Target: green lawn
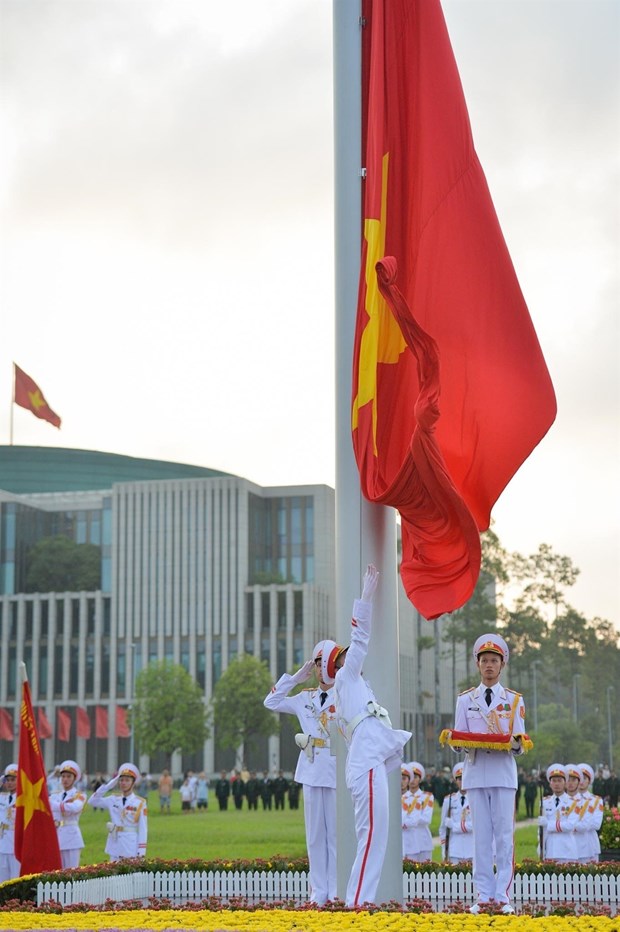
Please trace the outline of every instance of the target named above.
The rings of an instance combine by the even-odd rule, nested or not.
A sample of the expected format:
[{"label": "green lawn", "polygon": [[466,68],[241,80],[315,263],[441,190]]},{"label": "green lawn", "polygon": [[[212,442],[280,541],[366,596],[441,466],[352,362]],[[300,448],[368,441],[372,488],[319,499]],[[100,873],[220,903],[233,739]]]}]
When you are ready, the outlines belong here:
[{"label": "green lawn", "polygon": [[[302,800],[300,810],[263,811],[260,801],[258,811],[238,810],[233,807],[222,813],[211,802],[208,811],[182,815],[179,795],[174,792],[171,816],[160,815],[157,794],[151,793],[149,801],[149,833],[147,853],[153,857],[169,858],[238,859],[269,858],[275,855],[295,858],[306,855]],[[107,814],[86,806],[80,822],[86,846],[82,853],[81,864],[90,864],[108,860],[104,850],[107,834],[106,830]],[[518,830],[516,857],[518,862],[527,857],[536,858],[536,827],[532,826]],[[433,835],[437,835],[441,810],[436,804],[431,827]],[[440,860],[440,848],[436,847],[433,853],[434,860]]]}]

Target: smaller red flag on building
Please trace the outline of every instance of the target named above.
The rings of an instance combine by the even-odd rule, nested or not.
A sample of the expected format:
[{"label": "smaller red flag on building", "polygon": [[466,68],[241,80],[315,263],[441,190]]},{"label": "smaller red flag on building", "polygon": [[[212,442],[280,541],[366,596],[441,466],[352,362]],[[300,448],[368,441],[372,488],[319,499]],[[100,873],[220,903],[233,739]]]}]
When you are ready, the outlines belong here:
[{"label": "smaller red flag on building", "polygon": [[106,707],[97,706],[95,712],[95,738],[108,739],[108,713]]},{"label": "smaller red flag on building", "polygon": [[44,710],[40,707],[37,711],[38,730],[40,739],[50,739],[53,735],[52,728]]},{"label": "smaller red flag on building", "polygon": [[78,738],[90,739],[91,735],[91,726],[88,712],[85,708],[77,707],[76,712],[76,733]]},{"label": "smaller red flag on building", "polygon": [[71,718],[68,712],[58,708],[57,717],[57,736],[59,741],[66,742],[70,741],[71,725]]},{"label": "smaller red flag on building", "polygon": [[18,764],[18,793],[16,801],[15,832],[15,855],[21,866],[20,876],[61,869],[61,861],[56,828],[51,811],[46,781],[46,775],[39,738],[37,732],[28,681],[25,677],[25,665],[22,664],[23,675]]},{"label": "smaller red flag on building", "polygon": [[30,411],[37,417],[47,421],[57,428],[61,427],[61,419],[49,406],[37,383],[14,363],[14,403]]},{"label": "smaller red flag on building", "polygon": [[116,711],[116,736],[122,738],[130,737],[131,733],[127,720],[127,713],[125,708],[117,706]]},{"label": "smaller red flag on building", "polygon": [[6,709],[0,709],[0,739],[8,741],[13,741],[14,736],[13,727],[13,721],[12,717]]}]

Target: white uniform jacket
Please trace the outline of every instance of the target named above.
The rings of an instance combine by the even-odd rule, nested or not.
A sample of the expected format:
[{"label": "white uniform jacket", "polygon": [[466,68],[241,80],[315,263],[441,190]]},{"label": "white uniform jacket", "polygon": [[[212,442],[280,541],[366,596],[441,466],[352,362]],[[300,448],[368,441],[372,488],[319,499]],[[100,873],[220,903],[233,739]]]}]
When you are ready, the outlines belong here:
[{"label": "white uniform jacket", "polygon": [[81,831],[79,827],[79,819],[86,802],[86,795],[73,786],[69,791],[56,791],[50,795],[50,805],[52,814],[57,830],[59,846],[60,850],[69,850],[80,849],[84,847],[84,843]]},{"label": "white uniform jacket", "polygon": [[588,791],[580,793],[579,820],[576,826],[576,832],[577,854],[579,859],[592,858],[597,858],[601,849],[598,832],[602,823],[604,808],[602,799]]},{"label": "white uniform jacket", "polygon": [[[521,735],[525,733],[525,710],[522,696],[498,683],[493,687],[493,697],[490,707],[485,704],[485,687],[481,684],[460,694],[457,700],[455,715],[455,730],[465,732]],[[500,750],[469,749],[464,764],[462,789],[479,788],[502,787],[517,789],[517,769],[514,757],[516,752]]]},{"label": "white uniform jacket", "polygon": [[147,804],[145,799],[132,792],[125,799],[125,805],[121,795],[105,796],[110,784],[106,784],[101,787],[89,798],[88,803],[98,808],[106,808],[109,814],[108,829],[108,837],[105,850],[112,860],[146,856],[147,832]]},{"label": "white uniform jacket", "polygon": [[369,714],[369,702],[379,708],[371,687],[362,675],[362,667],[367,654],[370,637],[372,604],[356,599],[354,603],[350,645],[344,664],[336,673],[334,690],[337,724],[348,746],[345,774],[347,787],[351,789],[357,779],[384,762],[387,773],[400,766],[403,754],[402,749],[411,737],[411,732],[392,728],[374,714]]},{"label": "white uniform jacket", "polygon": [[418,788],[415,792],[407,791],[402,797],[403,857],[414,858],[417,853],[432,851],[433,845],[432,837],[429,827],[432,819],[434,803],[434,798],[432,794]]},{"label": "white uniform jacket", "polygon": [[450,819],[450,832],[448,850],[448,856],[464,860],[471,860],[473,856],[473,829],[470,809],[466,794],[455,792],[445,797],[443,803],[439,831],[440,843],[445,846],[446,832],[446,819]]},{"label": "white uniform jacket", "polygon": [[297,716],[302,732],[313,737],[310,756],[301,750],[297,763],[294,780],[300,784],[336,788],[336,757],[330,753],[330,725],[335,719],[333,687],[326,690],[327,697],[322,707],[320,699],[322,691],[319,687],[305,689],[293,696],[288,695],[296,684],[292,675],[284,674],[278,681],[264,700],[265,707],[275,712],[292,714]]},{"label": "white uniform jacket", "polygon": [[[0,795],[0,854],[5,854],[14,855],[15,810],[15,804],[17,796],[16,792],[10,794],[3,791]],[[11,797],[11,801],[9,804],[9,797]]]},{"label": "white uniform jacket", "polygon": [[575,834],[575,829],[579,819],[579,800],[571,798],[566,792],[559,796],[553,795],[544,798],[542,804],[544,854],[543,858],[549,860],[560,860],[576,861],[578,856]]}]

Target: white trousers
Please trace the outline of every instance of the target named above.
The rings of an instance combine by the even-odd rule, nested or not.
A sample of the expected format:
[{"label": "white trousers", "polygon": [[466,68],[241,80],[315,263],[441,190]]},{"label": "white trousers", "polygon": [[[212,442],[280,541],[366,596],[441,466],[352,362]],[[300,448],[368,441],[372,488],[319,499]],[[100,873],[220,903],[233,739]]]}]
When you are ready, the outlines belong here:
[{"label": "white trousers", "polygon": [[81,848],[74,849],[60,849],[62,869],[67,869],[78,868],[80,865],[80,858]]},{"label": "white trousers", "polygon": [[12,854],[4,853],[0,855],[0,883],[9,880],[14,879],[20,876],[20,862]]},{"label": "white trousers", "polygon": [[[515,790],[511,788],[501,787],[467,789],[467,796],[472,816],[474,848],[473,863],[473,880],[479,903],[485,903],[492,900],[502,904],[510,902],[510,898],[514,869],[514,844]],[[494,874],[493,842],[495,845],[495,858],[497,870]]]},{"label": "white trousers", "polygon": [[312,786],[304,784],[303,789],[305,827],[309,864],[310,900],[318,905],[322,905],[328,900],[335,900],[337,895],[336,832],[336,788]]},{"label": "white trousers", "polygon": [[346,907],[353,907],[368,902],[374,903],[384,861],[388,838],[389,805],[388,800],[388,780],[384,763],[357,778],[351,790],[354,809],[355,827],[357,839],[357,852],[348,883],[346,894]]}]

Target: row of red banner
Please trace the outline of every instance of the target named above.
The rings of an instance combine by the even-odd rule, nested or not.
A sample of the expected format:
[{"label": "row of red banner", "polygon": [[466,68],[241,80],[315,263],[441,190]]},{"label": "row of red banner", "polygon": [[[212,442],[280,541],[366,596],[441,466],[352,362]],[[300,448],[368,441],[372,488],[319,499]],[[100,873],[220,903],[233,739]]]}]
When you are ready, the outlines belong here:
[{"label": "row of red banner", "polygon": [[[75,708],[75,737],[88,739],[92,737],[105,739],[109,738],[109,725],[108,708],[101,706],[94,707],[94,730],[91,725],[91,718],[87,709],[79,706]],[[66,742],[70,741],[73,722],[71,711],[58,708],[56,718],[56,736],[59,741]],[[7,709],[0,709],[0,740],[13,741],[14,736],[13,718]],[[52,726],[43,708],[37,708],[36,713],[37,728],[40,739],[48,739],[54,736]],[[117,706],[115,712],[116,737],[130,737],[131,731],[127,719],[127,709]]]}]

